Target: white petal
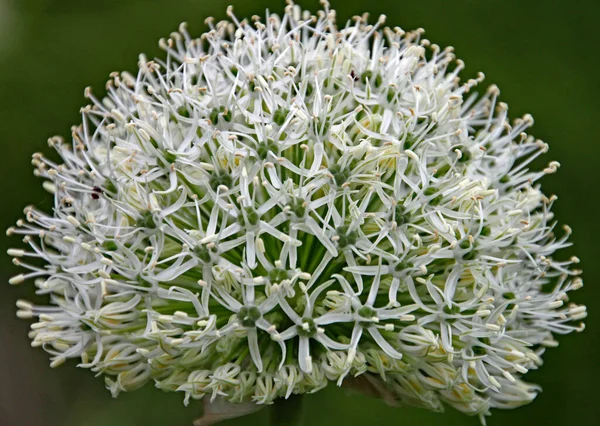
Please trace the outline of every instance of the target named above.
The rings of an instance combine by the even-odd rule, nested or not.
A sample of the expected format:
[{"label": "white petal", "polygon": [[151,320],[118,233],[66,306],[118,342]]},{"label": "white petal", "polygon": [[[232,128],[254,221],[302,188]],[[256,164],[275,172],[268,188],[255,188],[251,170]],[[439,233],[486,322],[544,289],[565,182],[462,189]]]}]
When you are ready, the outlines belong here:
[{"label": "white petal", "polygon": [[262,372],[263,364],[258,343],[257,332],[256,328],[252,327],[247,329],[248,342],[250,354],[253,361],[258,371],[258,372]]}]

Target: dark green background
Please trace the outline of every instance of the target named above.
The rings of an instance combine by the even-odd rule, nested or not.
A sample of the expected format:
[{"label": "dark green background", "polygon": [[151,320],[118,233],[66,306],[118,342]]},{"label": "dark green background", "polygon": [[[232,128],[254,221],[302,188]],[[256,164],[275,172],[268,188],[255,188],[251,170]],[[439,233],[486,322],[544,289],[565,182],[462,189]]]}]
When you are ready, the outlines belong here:
[{"label": "dark green background", "polygon": [[[554,211],[560,222],[572,225],[574,246],[565,255],[576,253],[581,259],[587,286],[573,296],[575,301],[587,304],[590,312],[585,333],[561,338],[561,347],[548,351],[543,368],[527,376],[545,389],[532,405],[513,411],[496,411],[488,423],[492,425],[600,425],[599,331],[600,289],[595,280],[600,271],[598,243],[599,149],[600,116],[598,12],[592,1],[546,0],[411,0],[335,0],[333,4],[342,20],[368,10],[374,15],[387,14],[388,24],[410,29],[424,26],[428,38],[442,46],[453,45],[466,64],[468,78],[480,70],[502,90],[502,100],[509,104],[512,118],[531,112],[537,120],[532,133],[550,144],[551,150],[543,161],[558,160],[563,164],[558,174],[543,179],[546,193],[560,195]],[[193,35],[205,30],[202,23],[206,16],[224,17],[225,5],[233,3],[238,16],[261,14],[268,5],[273,12],[282,10],[283,0],[132,0],[128,2],[95,0],[0,0],[0,228],[5,229],[22,216],[22,208],[31,203],[48,203],[48,196],[31,172],[30,157],[34,151],[50,152],[45,140],[56,133],[68,137],[70,125],[78,123],[84,87],[91,84],[99,94],[110,71],[135,70],[138,53],[160,54],[156,41],[176,29],[179,21],[188,21]],[[24,425],[59,426],[171,426],[188,425],[200,411],[197,404],[184,409],[181,395],[165,394],[150,387],[112,400],[102,382],[89,372],[76,370],[74,361],[56,370],[49,369],[46,353],[29,347],[27,322],[15,319],[15,299],[28,295],[30,283],[15,289],[8,286],[7,278],[19,272],[3,254],[0,260],[0,424],[4,426]],[[478,425],[477,420],[450,410],[443,415],[407,408],[393,409],[376,400],[351,394],[332,386],[307,400],[307,425]],[[223,425],[263,424],[267,415],[265,411]],[[20,244],[18,238],[1,237],[1,251]],[[315,11],[317,1],[303,1],[303,5]]]}]

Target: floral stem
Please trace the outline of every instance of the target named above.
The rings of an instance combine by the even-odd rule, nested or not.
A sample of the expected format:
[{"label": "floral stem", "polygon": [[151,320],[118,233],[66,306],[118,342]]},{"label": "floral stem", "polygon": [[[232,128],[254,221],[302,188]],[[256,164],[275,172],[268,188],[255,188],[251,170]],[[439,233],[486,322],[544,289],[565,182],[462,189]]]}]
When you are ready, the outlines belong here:
[{"label": "floral stem", "polygon": [[304,424],[303,419],[303,399],[302,395],[292,395],[288,398],[283,400],[283,398],[276,400],[271,410],[271,417],[270,426],[301,426]]}]

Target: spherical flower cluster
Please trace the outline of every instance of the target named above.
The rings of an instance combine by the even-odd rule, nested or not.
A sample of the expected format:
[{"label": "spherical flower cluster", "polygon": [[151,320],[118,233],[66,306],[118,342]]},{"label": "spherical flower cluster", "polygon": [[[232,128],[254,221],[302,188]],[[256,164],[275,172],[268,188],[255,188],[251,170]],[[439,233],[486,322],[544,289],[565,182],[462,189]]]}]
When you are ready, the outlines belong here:
[{"label": "spherical flower cluster", "polygon": [[[422,32],[383,27],[384,16],[372,25],[361,15],[339,28],[328,4],[315,16],[290,3],[284,13],[240,22],[229,9],[229,21],[206,20],[210,30],[197,39],[190,38],[184,25],[160,45],[167,51],[166,59],[150,61],[141,55],[138,74],[113,73],[101,100],[85,90],[92,104],[81,109],[82,123],[73,129],[71,142],[50,138],[63,163],[35,154],[32,161],[55,201],[51,215],[28,206],[25,219],[7,233],[23,235],[29,248],[8,251],[27,272],[10,279],[13,285],[33,277],[39,293],[49,295],[50,307],[18,301],[19,317],[39,319],[32,326],[32,342],[52,355],[52,367],[77,356],[81,366],[103,375],[112,394],[137,389],[152,379],[160,389],[184,392],[186,400],[203,398],[268,404],[281,397],[318,391],[331,382],[341,385],[364,378],[390,401],[441,410],[444,404],[481,417],[492,407],[511,408],[532,401],[539,388],[520,379],[527,371],[539,367],[544,349],[557,344],[552,335],[581,330],[585,307],[567,303],[569,291],[582,287],[579,271],[570,268],[578,259],[555,260],[552,253],[568,245],[569,228],[555,236],[551,210],[555,197],[545,197],[536,182],[559,167],[555,161],[541,171],[529,171],[530,162],[547,151],[547,145],[523,132],[534,122],[529,115],[508,124],[506,104],[497,101],[499,90],[493,85],[482,95],[468,93],[484,76],[461,83],[458,75],[463,67],[450,48],[442,49],[422,37]],[[23,262],[24,256],[43,260],[44,264]]]}]

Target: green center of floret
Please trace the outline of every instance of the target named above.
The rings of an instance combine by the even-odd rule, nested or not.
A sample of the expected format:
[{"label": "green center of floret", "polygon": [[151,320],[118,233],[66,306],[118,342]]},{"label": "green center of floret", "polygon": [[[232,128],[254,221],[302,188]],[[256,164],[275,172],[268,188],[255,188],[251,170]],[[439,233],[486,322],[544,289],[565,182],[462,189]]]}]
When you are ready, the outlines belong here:
[{"label": "green center of floret", "polygon": [[258,146],[256,151],[260,159],[265,160],[267,157],[269,152],[273,152],[273,153],[277,154],[278,150],[278,145],[271,139],[270,139],[265,142],[261,142]]},{"label": "green center of floret", "polygon": [[343,249],[356,244],[358,237],[358,233],[354,230],[350,230],[348,225],[340,225],[336,230],[336,234],[339,238],[337,242],[339,248]]},{"label": "green center of floret", "polygon": [[298,219],[305,217],[306,213],[305,201],[302,199],[295,199],[290,202],[289,207],[290,205],[290,210],[296,217]]},{"label": "green center of floret", "polygon": [[237,312],[237,317],[243,327],[255,327],[256,323],[262,316],[259,309],[255,306],[244,306],[240,308],[238,314]]},{"label": "green center of floret", "polygon": [[155,229],[157,225],[156,220],[154,215],[151,211],[147,210],[141,213],[141,217],[137,219],[135,226],[138,228],[153,229]]},{"label": "green center of floret", "polygon": [[210,264],[212,261],[212,256],[215,252],[207,247],[208,246],[203,245],[199,245],[194,248],[194,252],[196,255],[200,260],[202,262],[206,264]]},{"label": "green center of floret", "polygon": [[304,337],[314,337],[317,333],[318,329],[316,323],[312,318],[308,317],[304,317],[302,320],[302,324],[296,326],[296,329],[299,336]]},{"label": "green center of floret", "polygon": [[268,278],[271,283],[279,283],[287,279],[288,279],[288,273],[286,270],[279,268],[275,268],[271,270],[270,270],[268,274]]},{"label": "green center of floret", "polygon": [[394,221],[395,221],[397,225],[402,225],[407,222],[408,218],[408,214],[406,212],[405,207],[399,204],[395,204],[397,205],[394,208]]},{"label": "green center of floret", "polygon": [[342,186],[348,179],[350,175],[350,172],[346,169],[344,169],[341,165],[337,164],[335,164],[329,168],[329,171],[333,177],[334,181],[337,186]]},{"label": "green center of floret", "polygon": [[221,107],[213,109],[210,114],[210,119],[213,124],[219,124],[223,122],[230,122],[232,119],[232,114],[231,110],[230,110],[225,107],[221,106]]},{"label": "green center of floret", "polygon": [[253,226],[257,225],[259,223],[260,217],[256,210],[254,208],[250,207],[245,207],[244,210],[247,224]]},{"label": "green center of floret", "polygon": [[228,188],[231,188],[233,184],[233,179],[229,174],[223,173],[215,173],[210,176],[209,182],[212,189],[216,191],[218,187],[222,185]]}]

